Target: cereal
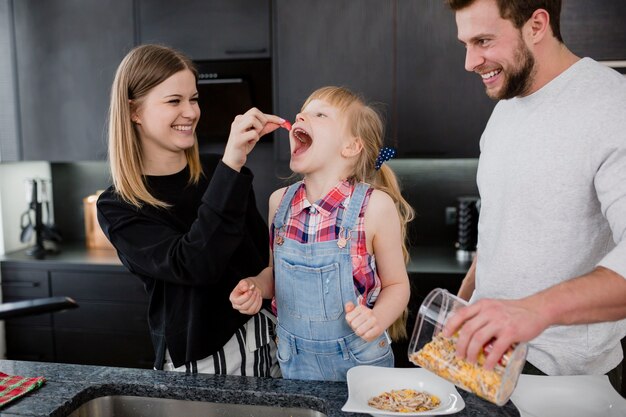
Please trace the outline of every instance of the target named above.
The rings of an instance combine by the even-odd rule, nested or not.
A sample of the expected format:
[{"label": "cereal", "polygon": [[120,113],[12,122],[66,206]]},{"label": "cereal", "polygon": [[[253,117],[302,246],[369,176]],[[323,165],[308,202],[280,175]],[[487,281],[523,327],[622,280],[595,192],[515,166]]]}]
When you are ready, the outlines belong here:
[{"label": "cereal", "polygon": [[[506,359],[500,363],[492,370],[485,370],[482,366],[485,360],[485,355],[481,352],[476,364],[471,363],[456,356],[455,338],[444,338],[440,332],[420,350],[411,354],[409,358],[413,363],[429,370],[454,383],[460,387],[494,403],[498,403],[498,394],[502,385],[505,369],[502,364],[506,364]],[[511,351],[504,355],[507,359]]]},{"label": "cereal", "polygon": [[377,396],[372,398],[368,401],[368,405],[381,410],[407,413],[429,411],[439,406],[441,402],[437,396],[422,391],[418,391],[411,389],[401,389],[399,390],[392,390],[389,392],[384,392]]}]

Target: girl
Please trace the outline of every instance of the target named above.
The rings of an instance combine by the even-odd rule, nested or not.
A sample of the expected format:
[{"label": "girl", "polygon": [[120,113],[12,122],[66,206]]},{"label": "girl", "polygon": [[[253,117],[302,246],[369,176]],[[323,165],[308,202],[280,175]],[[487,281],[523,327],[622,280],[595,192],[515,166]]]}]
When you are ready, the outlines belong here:
[{"label": "girl", "polygon": [[[348,89],[337,87],[325,87],[316,91],[307,99],[290,132],[291,155],[290,168],[304,177],[303,181],[274,192],[270,198],[270,209],[273,263],[258,275],[240,281],[229,296],[234,309],[246,314],[259,312],[263,298],[274,297],[278,316],[278,358],[283,376],[287,378],[323,380],[345,380],[348,369],[356,365],[365,364],[392,367],[394,360],[386,330],[404,313],[409,299],[410,289],[405,266],[408,254],[404,243],[407,223],[413,218],[413,210],[402,197],[394,174],[383,162],[391,156],[390,148],[382,148],[383,124],[378,114]],[[401,319],[396,324],[405,332],[404,323]]]},{"label": "girl", "polygon": [[267,376],[275,374],[274,346],[270,336],[273,330],[270,318],[264,313],[246,317],[233,311],[227,299],[232,287],[243,277],[258,273],[267,265],[268,259],[266,226],[256,207],[252,186],[252,173],[243,166],[248,154],[262,135],[276,129],[284,120],[253,109],[235,118],[223,157],[199,156],[195,131],[200,115],[196,85],[197,74],[192,62],[177,51],[157,45],[144,45],[131,50],[119,66],[112,87],[109,128],[109,156],[113,185],[100,195],[97,205],[99,223],[116,250],[123,264],[143,282],[149,297],[148,317],[155,353],[154,368],[178,371]]}]

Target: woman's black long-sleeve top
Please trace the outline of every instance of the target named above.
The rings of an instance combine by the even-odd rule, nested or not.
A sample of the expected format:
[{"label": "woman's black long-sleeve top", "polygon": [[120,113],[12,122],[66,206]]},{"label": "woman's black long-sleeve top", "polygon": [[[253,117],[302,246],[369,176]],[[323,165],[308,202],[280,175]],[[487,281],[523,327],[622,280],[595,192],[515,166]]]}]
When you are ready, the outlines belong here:
[{"label": "woman's black long-sleeve top", "polygon": [[172,175],[146,177],[148,188],[153,196],[172,205],[169,209],[160,209],[147,205],[137,208],[123,201],[111,186],[101,194],[97,202],[98,219],[103,231],[116,249],[121,262],[134,274],[142,280],[149,296],[148,318],[155,352],[155,369],[162,369],[166,346],[176,367],[193,360],[199,360],[216,353],[250,317],[233,310],[228,296],[240,279],[257,274],[268,265],[269,257],[268,229],[257,208],[252,187],[252,173],[244,167],[239,173],[226,166],[217,155],[204,155],[202,159],[203,175],[197,185],[189,185],[189,168]]}]

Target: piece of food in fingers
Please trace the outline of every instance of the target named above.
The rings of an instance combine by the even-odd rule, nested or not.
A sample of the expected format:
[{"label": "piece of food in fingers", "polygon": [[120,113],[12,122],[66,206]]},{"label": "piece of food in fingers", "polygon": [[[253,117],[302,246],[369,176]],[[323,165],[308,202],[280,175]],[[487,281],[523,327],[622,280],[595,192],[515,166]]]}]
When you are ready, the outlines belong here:
[{"label": "piece of food in fingers", "polygon": [[289,131],[293,128],[292,127],[291,123],[287,120],[285,120],[280,126]]}]

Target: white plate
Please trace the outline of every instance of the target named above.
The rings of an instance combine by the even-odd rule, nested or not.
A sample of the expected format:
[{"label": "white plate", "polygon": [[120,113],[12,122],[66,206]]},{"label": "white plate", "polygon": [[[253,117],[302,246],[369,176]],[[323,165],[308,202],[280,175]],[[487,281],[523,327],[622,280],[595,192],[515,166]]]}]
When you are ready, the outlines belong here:
[{"label": "white plate", "polygon": [[[342,408],[344,412],[366,413],[376,417],[383,416],[423,416],[452,414],[463,410],[465,403],[453,384],[422,368],[390,368],[371,366],[357,366],[349,370],[347,374],[348,392],[348,400]],[[405,412],[395,412],[379,410],[368,405],[368,400],[384,392],[399,389],[413,389],[419,391],[425,391],[440,398],[442,404],[435,409],[429,411],[409,413]]]},{"label": "white plate", "polygon": [[605,375],[550,376],[520,375],[516,388],[511,397],[511,401],[518,409],[522,417],[626,417],[626,399],[622,398],[614,389]]}]

